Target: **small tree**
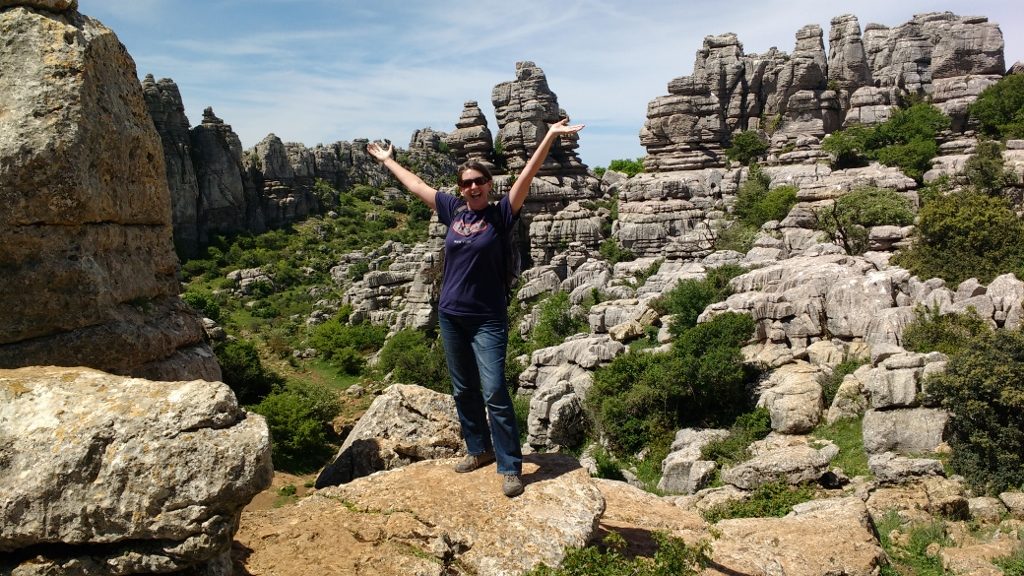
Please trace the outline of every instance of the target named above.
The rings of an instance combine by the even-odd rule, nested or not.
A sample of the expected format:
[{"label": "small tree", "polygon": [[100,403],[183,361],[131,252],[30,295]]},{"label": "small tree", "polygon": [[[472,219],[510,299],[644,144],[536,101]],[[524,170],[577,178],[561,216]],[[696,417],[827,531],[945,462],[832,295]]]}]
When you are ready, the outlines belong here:
[{"label": "small tree", "polygon": [[617,159],[610,162],[608,169],[624,173],[630,177],[634,176],[644,171],[643,158],[638,158],[634,160],[628,159]]},{"label": "small tree", "polygon": [[964,175],[971,186],[977,191],[992,195],[999,195],[1003,189],[1014,181],[1014,174],[1005,168],[1005,163],[1002,154],[1002,146],[999,142],[990,140],[982,140],[977,145],[975,152],[966,162],[964,168]]},{"label": "small tree", "polygon": [[828,234],[831,239],[849,254],[862,254],[868,249],[868,229],[873,226],[886,225],[907,225],[913,222],[914,215],[908,200],[893,190],[866,187],[854,190],[840,197],[829,207],[819,210],[817,214],[819,228]]},{"label": "small tree", "polygon": [[732,136],[732,145],[725,150],[726,157],[733,161],[737,161],[744,165],[749,165],[761,157],[768,151],[769,147],[768,142],[756,131],[744,131]]}]

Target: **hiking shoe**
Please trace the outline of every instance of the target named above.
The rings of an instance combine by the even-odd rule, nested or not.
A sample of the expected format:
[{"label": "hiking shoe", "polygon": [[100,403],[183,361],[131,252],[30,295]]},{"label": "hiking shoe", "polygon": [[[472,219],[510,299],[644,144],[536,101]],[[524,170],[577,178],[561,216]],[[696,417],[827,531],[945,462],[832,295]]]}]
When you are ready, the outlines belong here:
[{"label": "hiking shoe", "polygon": [[515,474],[505,474],[502,488],[504,495],[510,498],[520,495],[524,492],[524,486],[519,475]]},{"label": "hiking shoe", "polygon": [[495,456],[493,452],[485,452],[477,455],[467,455],[454,466],[454,470],[459,473],[465,473],[473,471],[489,464],[495,461]]}]

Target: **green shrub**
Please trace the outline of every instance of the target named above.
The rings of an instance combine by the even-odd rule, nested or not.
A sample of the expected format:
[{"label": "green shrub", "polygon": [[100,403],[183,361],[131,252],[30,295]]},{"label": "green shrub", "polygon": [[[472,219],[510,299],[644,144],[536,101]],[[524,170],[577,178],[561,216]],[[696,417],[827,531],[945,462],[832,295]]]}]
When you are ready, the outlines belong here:
[{"label": "green shrub", "polygon": [[450,393],[451,387],[446,365],[443,346],[439,338],[431,341],[424,332],[413,329],[405,329],[394,334],[387,340],[378,358],[377,368],[384,373],[392,372],[394,381],[419,385],[439,392]]},{"label": "green shrub", "polygon": [[588,330],[589,326],[586,319],[572,313],[570,300],[566,292],[556,292],[540,303],[538,312],[537,321],[532,331],[529,346],[531,351],[560,344],[569,336]]},{"label": "green shrub", "polygon": [[613,265],[619,262],[630,261],[635,260],[635,255],[630,251],[621,247],[615,238],[607,238],[599,245],[599,252],[603,258]]},{"label": "green shrub", "polygon": [[730,428],[728,437],[713,441],[704,446],[701,451],[701,459],[715,461],[719,466],[732,465],[746,460],[750,458],[748,447],[755,441],[763,439],[772,431],[769,411],[762,406],[753,411],[739,416]]},{"label": "green shrub", "polygon": [[985,285],[1001,273],[1014,272],[1021,276],[1024,269],[1024,225],[1005,199],[974,192],[959,192],[935,198],[922,208],[918,219],[915,242],[910,248],[895,256],[892,262],[908,269],[920,278],[939,277],[954,285],[973,277]]},{"label": "green shrub", "polygon": [[595,372],[594,383],[586,399],[587,407],[598,429],[608,441],[610,449],[616,454],[631,454],[670,435],[680,427],[731,424],[738,415],[746,411],[749,400],[745,388],[756,376],[756,372],[743,364],[740,347],[752,335],[754,322],[749,315],[725,313],[685,331],[674,342],[670,353],[655,353],[630,351]]},{"label": "green shrub", "polygon": [[748,165],[754,162],[766,153],[769,148],[768,142],[755,131],[745,131],[732,135],[732,142],[730,147],[726,148],[725,153],[730,160],[739,162],[741,164]]},{"label": "green shrub", "polygon": [[[896,576],[905,574],[941,576],[948,573],[942,563],[941,555],[932,552],[931,547],[935,544],[945,547],[951,546],[951,542],[945,532],[944,522],[940,520],[924,523],[915,523],[904,526],[898,513],[894,511],[888,511],[878,523],[877,530],[882,547],[893,564],[884,568],[882,574]],[[894,542],[892,536],[901,532],[905,533],[908,537],[899,539],[900,543]]]},{"label": "green shrub", "polygon": [[976,339],[991,335],[993,329],[988,322],[983,319],[972,308],[965,313],[955,313],[943,314],[936,308],[927,309],[919,306],[915,308],[915,319],[905,327],[903,334],[903,346],[908,350],[916,352],[926,352],[937,351],[950,355],[962,350]]},{"label": "green shrub", "polygon": [[855,126],[830,134],[822,143],[823,149],[833,155],[833,168],[846,168],[866,165],[867,160],[877,160],[883,164],[896,167],[920,183],[924,174],[930,167],[931,160],[938,152],[936,137],[940,132],[949,128],[950,120],[936,107],[924,102],[917,102],[908,107],[897,110],[889,120],[875,127]]},{"label": "green shrub", "polygon": [[1019,74],[1007,75],[996,83],[986,88],[969,107],[969,114],[970,118],[977,121],[981,132],[993,138],[999,139],[1016,138],[1024,138],[1024,75]]},{"label": "green shrub", "polygon": [[366,354],[375,352],[381,348],[384,344],[387,333],[387,327],[364,322],[357,324],[346,324],[336,317],[315,327],[309,343],[317,349],[322,358],[329,360],[340,350],[348,348]]},{"label": "green shrub", "polygon": [[863,254],[868,248],[869,227],[884,225],[904,226],[913,223],[914,215],[909,201],[894,190],[864,187],[852,191],[840,197],[831,206],[818,210],[817,215],[819,228],[823,231],[849,254],[854,255]]},{"label": "green shrub", "polygon": [[792,186],[782,186],[769,190],[770,180],[757,164],[751,164],[749,171],[748,179],[738,188],[734,212],[739,221],[759,229],[767,221],[784,219],[797,200],[797,189]]},{"label": "green shrub", "polygon": [[243,405],[251,405],[257,403],[272,391],[273,387],[283,382],[281,377],[264,367],[255,346],[251,341],[243,340],[230,340],[216,345],[214,350],[221,368],[223,382],[233,390],[239,403]]},{"label": "green shrub", "polygon": [[992,563],[1003,570],[1004,576],[1024,576],[1024,547],[1018,547],[1014,552],[1006,556],[998,557],[993,559]]},{"label": "green shrub", "polygon": [[871,137],[874,133],[874,127],[856,125],[831,133],[822,142],[822,149],[833,156],[832,167],[836,169],[845,169],[866,166],[868,162],[868,156],[870,152],[869,143]]},{"label": "green shrub", "polygon": [[1013,172],[1006,169],[1004,159],[1002,155],[1002,145],[998,142],[990,140],[983,140],[978,143],[975,152],[966,162],[964,168],[964,175],[969,183],[976,191],[991,195],[997,195],[1001,193],[1002,189],[1012,184],[1016,180]]},{"label": "green shrub", "polygon": [[628,159],[617,159],[610,162],[608,169],[624,173],[630,177],[634,176],[644,171],[643,158],[638,158],[634,160]]},{"label": "green shrub", "polygon": [[715,523],[721,520],[740,518],[773,517],[782,517],[792,511],[794,505],[813,500],[813,490],[808,486],[793,487],[781,482],[772,482],[755,488],[747,500],[724,503],[714,506],[702,513],[703,517],[710,523]]},{"label": "green shrub", "polygon": [[335,440],[329,423],[340,412],[340,404],[336,392],[324,386],[311,383],[290,382],[266,397],[252,409],[266,418],[270,431],[275,469],[296,473],[303,473],[317,470],[335,451],[330,441]]},{"label": "green shrub", "polygon": [[963,475],[977,493],[993,494],[1024,488],[1024,334],[1020,331],[997,330],[975,337],[950,356],[946,372],[930,377],[926,383],[927,393],[951,413],[948,429],[949,442],[954,451],[949,464],[958,473]]},{"label": "green shrub", "polygon": [[826,407],[831,405],[834,400],[840,386],[846,376],[854,373],[860,367],[870,362],[865,358],[853,357],[855,358],[846,358],[829,373],[824,373],[817,379],[822,388],[824,403]]},{"label": "green shrub", "polygon": [[570,549],[558,568],[553,568],[543,564],[527,572],[524,576],[695,576],[711,563],[708,544],[704,543],[688,547],[683,540],[656,531],[653,535],[658,547],[653,557],[636,556],[630,558],[626,553],[626,541],[614,531],[604,538],[602,547],[594,546]]},{"label": "green shrub", "polygon": [[727,265],[721,267],[710,269],[704,279],[693,279],[680,281],[673,288],[654,299],[649,305],[661,315],[673,315],[670,331],[675,336],[696,325],[699,316],[709,304],[722,301],[730,295],[729,280],[746,272],[745,268],[734,265]]},{"label": "green shrub", "polygon": [[181,299],[194,309],[205,317],[215,321],[220,321],[221,317],[221,307],[212,293],[204,290],[188,290],[181,295]]}]

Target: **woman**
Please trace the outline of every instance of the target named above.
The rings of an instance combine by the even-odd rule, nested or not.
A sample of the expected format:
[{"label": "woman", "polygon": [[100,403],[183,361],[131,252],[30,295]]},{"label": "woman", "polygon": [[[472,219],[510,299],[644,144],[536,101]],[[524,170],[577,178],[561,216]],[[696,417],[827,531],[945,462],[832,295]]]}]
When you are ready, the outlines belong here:
[{"label": "woman", "polygon": [[492,176],[485,165],[474,162],[465,163],[458,171],[459,196],[438,191],[395,161],[392,147],[369,143],[367,152],[381,163],[411,192],[438,213],[439,220],[448,227],[445,243],[445,267],[438,309],[440,329],[467,454],[455,467],[455,472],[470,472],[497,460],[497,472],[503,475],[503,493],[509,497],[519,496],[524,490],[521,478],[522,455],[515,415],[504,375],[508,331],[503,234],[511,229],[526,199],[532,180],[542,165],[555,139],[562,135],[579,132],[584,125],[569,125],[565,119],[552,125],[506,195],[493,205],[488,202],[492,187]]}]

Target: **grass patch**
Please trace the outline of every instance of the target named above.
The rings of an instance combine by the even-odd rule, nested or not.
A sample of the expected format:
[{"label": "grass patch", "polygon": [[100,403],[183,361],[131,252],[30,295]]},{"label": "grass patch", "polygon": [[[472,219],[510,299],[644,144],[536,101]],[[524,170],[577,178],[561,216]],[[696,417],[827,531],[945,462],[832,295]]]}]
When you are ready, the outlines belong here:
[{"label": "grass patch", "polygon": [[703,512],[704,519],[710,523],[715,523],[721,520],[739,518],[768,517],[782,517],[789,513],[795,505],[811,500],[813,496],[813,489],[809,486],[790,486],[782,482],[773,482],[761,486],[755,489],[748,500],[724,503],[713,507]]},{"label": "grass patch", "polygon": [[863,447],[862,422],[861,418],[848,418],[839,420],[829,425],[821,424],[811,433],[812,437],[830,441],[839,447],[839,453],[832,462],[832,467],[840,467],[849,477],[862,476],[873,476],[868,466],[868,459]]},{"label": "grass patch", "polygon": [[[951,542],[946,535],[944,523],[940,521],[918,524],[909,524],[905,526],[896,511],[888,511],[877,523],[881,545],[893,563],[882,568],[881,576],[901,576],[905,575],[924,576],[940,576],[946,574],[938,555],[928,555],[928,547],[936,543],[942,546],[949,546]],[[894,542],[893,535],[897,536]]]}]

